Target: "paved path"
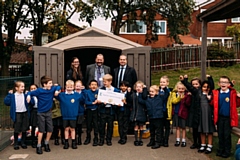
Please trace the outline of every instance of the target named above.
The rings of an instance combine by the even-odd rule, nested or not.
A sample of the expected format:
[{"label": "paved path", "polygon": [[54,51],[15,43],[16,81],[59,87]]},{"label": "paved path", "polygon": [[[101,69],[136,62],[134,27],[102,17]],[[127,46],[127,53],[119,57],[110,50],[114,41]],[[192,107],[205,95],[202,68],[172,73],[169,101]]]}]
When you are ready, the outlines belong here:
[{"label": "paved path", "polygon": [[[133,145],[134,137],[131,135],[128,136],[128,141],[126,145],[121,145],[117,143],[118,139],[117,137],[112,140],[113,144],[114,145],[110,146],[105,145],[101,147],[100,146],[94,147],[91,145],[84,145],[78,146],[78,149],[74,150],[70,148],[68,150],[64,150],[62,145],[58,146],[53,146],[53,140],[50,141],[51,152],[48,153],[44,151],[42,155],[37,155],[34,148],[28,147],[28,149],[24,149],[14,150],[12,145],[7,147],[7,148],[0,152],[0,160],[10,159],[8,158],[14,154],[28,154],[28,156],[24,159],[29,160],[56,160],[54,159],[63,160],[81,159],[88,160],[129,160],[127,159],[136,160],[195,160],[206,160],[209,158],[203,153],[201,154],[196,151],[198,150],[192,150],[188,147],[192,144],[188,139],[187,142],[187,147],[183,148],[183,147],[174,147],[175,139],[175,134],[171,135],[170,134],[169,147],[163,147],[154,150],[146,146],[150,139],[143,139],[144,145],[142,146],[137,146],[137,147]],[[82,137],[83,141],[85,138],[85,134],[83,134]]]}]

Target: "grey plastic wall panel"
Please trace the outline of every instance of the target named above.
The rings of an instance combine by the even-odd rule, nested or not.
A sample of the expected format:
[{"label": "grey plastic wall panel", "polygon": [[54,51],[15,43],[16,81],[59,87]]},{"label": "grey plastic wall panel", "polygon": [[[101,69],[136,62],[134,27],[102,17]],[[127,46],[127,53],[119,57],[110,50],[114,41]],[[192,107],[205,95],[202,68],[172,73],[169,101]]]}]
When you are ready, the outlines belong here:
[{"label": "grey plastic wall panel", "polygon": [[146,65],[146,57],[144,53],[140,54],[138,54],[137,65],[138,63],[138,76],[142,78],[140,79],[139,77],[139,81],[140,80],[144,82],[146,82],[147,78],[146,67],[145,63]]},{"label": "grey plastic wall panel", "polygon": [[127,61],[129,66],[134,67],[134,53],[130,54],[125,55],[127,56]]},{"label": "grey plastic wall panel", "polygon": [[150,67],[150,52],[151,48],[150,46],[146,46],[144,47],[139,47],[128,49],[122,51],[122,54],[126,55],[128,59],[128,65],[134,67],[137,73],[138,79],[139,80],[143,81],[148,87],[151,85]]},{"label": "grey plastic wall panel", "polygon": [[64,67],[63,64],[64,59],[63,56],[63,51],[57,49],[44,47],[36,46],[34,48],[34,83],[38,84],[40,87],[40,78],[45,75],[48,76],[49,76],[53,79],[53,83],[57,83],[61,85],[62,86],[64,86],[63,67]]}]

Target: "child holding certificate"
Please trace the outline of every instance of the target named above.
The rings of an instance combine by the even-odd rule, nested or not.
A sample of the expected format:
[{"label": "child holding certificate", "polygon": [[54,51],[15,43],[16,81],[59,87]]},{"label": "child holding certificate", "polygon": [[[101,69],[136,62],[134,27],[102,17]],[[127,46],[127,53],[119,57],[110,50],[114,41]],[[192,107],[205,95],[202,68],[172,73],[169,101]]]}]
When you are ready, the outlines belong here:
[{"label": "child holding certificate", "polygon": [[[111,147],[112,143],[111,140],[112,142],[113,126],[113,121],[114,121],[116,105],[113,105],[106,102],[104,102],[99,105],[100,121],[99,131],[100,135],[100,139],[99,146],[102,146],[104,143],[105,132],[106,124],[107,124],[106,144]],[[106,74],[105,76],[104,74],[103,81],[104,87],[100,88],[109,92],[120,92],[119,90],[115,88],[111,85],[112,81],[112,77],[110,74]]]}]

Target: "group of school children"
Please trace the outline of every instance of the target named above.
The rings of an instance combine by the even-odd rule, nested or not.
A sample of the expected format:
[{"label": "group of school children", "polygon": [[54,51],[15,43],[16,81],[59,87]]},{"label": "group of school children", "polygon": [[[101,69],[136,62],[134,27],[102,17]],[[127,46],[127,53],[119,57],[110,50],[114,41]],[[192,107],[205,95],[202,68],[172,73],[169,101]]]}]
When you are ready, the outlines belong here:
[{"label": "group of school children", "polygon": [[[150,141],[146,146],[156,150],[159,146],[169,147],[168,141],[170,132],[170,121],[173,120],[173,126],[176,127],[176,141],[175,146],[186,147],[186,125],[192,128],[194,144],[189,148],[193,149],[197,148],[198,152],[207,154],[212,152],[212,138],[217,126],[219,145],[217,156],[226,158],[230,156],[231,146],[231,128],[238,125],[238,117],[236,108],[240,103],[240,96],[232,86],[230,80],[227,76],[220,77],[218,84],[220,88],[214,90],[214,84],[211,76],[207,75],[208,80],[202,82],[197,78],[192,79],[190,84],[188,81],[188,75],[180,76],[180,80],[172,90],[168,89],[169,81],[167,76],[160,77],[160,86],[154,85],[149,87],[149,92],[143,82],[137,81],[132,89],[127,81],[122,81],[119,89],[112,86],[112,75],[106,74],[103,78],[104,87],[100,88],[110,92],[116,92],[123,93],[125,98],[122,101],[124,105],[112,104],[98,100],[98,84],[96,80],[91,80],[89,84],[89,89],[84,89],[81,81],[76,81],[68,80],[65,85],[65,91],[61,93],[61,87],[57,85],[53,86],[51,77],[43,76],[41,80],[42,89],[32,84],[29,92],[25,93],[24,83],[20,81],[15,82],[15,94],[11,89],[4,100],[5,104],[10,106],[10,115],[14,123],[14,149],[19,149],[18,136],[20,132],[22,135],[20,146],[24,149],[28,147],[25,142],[26,138],[26,132],[29,127],[29,112],[30,114],[30,124],[32,127],[33,147],[36,147],[37,154],[42,154],[42,145],[45,152],[50,152],[49,141],[53,132],[55,140],[54,144],[59,145],[58,138],[59,128],[61,131],[61,138],[64,145],[63,149],[69,149],[69,144],[68,140],[70,136],[72,140],[72,148],[77,150],[77,145],[81,145],[82,124],[84,120],[84,111],[86,114],[86,138],[84,145],[91,143],[91,131],[94,129],[93,146],[103,146],[106,141],[107,146],[112,146],[113,122],[116,116],[118,120],[120,140],[117,143],[124,145],[127,141],[127,135],[130,120],[134,125],[135,146],[142,146],[143,127],[147,121],[149,121],[150,137]],[[37,144],[34,139],[36,126],[39,129]],[[61,113],[56,109],[57,105],[57,100],[53,103],[53,99],[59,100]],[[43,133],[45,133],[45,139],[42,144]],[[182,140],[179,136],[182,135]]]}]

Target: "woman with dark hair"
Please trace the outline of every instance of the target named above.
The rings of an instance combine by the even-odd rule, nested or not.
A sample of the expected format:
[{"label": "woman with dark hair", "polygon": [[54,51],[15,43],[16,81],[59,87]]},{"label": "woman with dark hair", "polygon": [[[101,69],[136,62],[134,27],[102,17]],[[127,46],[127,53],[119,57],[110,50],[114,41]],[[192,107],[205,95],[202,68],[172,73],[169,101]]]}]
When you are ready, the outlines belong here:
[{"label": "woman with dark hair", "polygon": [[73,80],[74,82],[78,80],[81,80],[82,82],[83,78],[80,65],[79,59],[77,57],[73,57],[71,62],[71,66],[70,70],[67,71],[66,81],[67,80]]}]

